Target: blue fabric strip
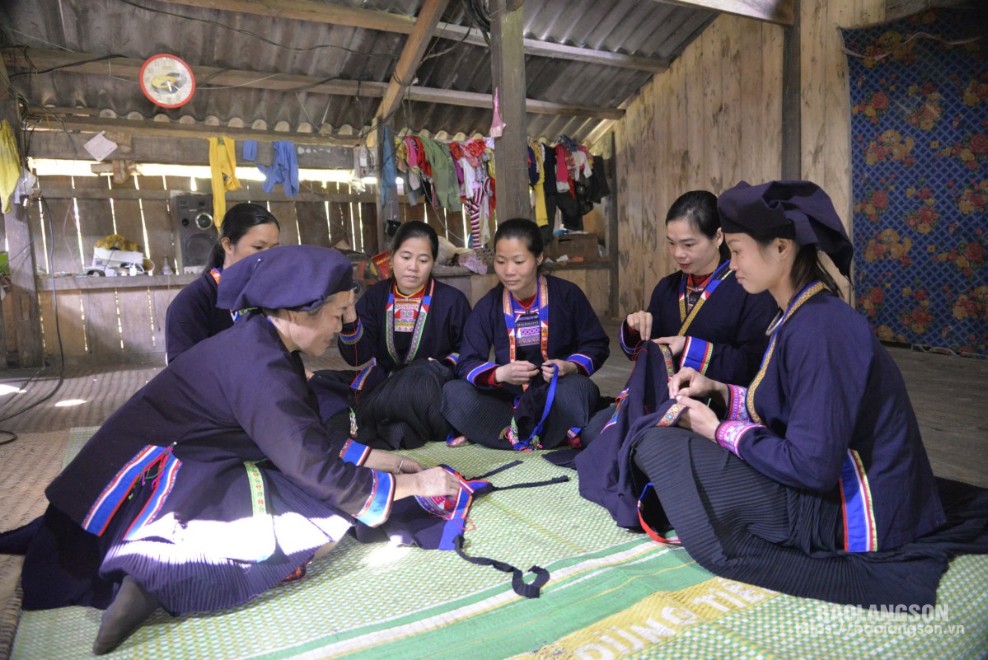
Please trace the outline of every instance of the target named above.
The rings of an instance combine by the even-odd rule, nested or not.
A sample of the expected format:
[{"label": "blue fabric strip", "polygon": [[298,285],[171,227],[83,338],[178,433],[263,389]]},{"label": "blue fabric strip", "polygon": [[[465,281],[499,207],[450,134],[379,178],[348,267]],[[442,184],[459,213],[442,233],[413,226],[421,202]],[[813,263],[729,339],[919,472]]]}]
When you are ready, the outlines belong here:
[{"label": "blue fabric strip", "polygon": [[126,498],[139,478],[149,466],[171,450],[171,446],[147,446],[125,465],[121,469],[107,486],[90,509],[83,521],[82,526],[85,530],[98,536],[102,535],[116,511]]},{"label": "blue fabric strip", "polygon": [[364,463],[371,450],[370,448],[350,438],[344,445],[341,451],[340,458],[345,462],[360,466]]},{"label": "blue fabric strip", "polygon": [[395,488],[395,479],[391,473],[374,470],[374,489],[367,503],[362,511],[355,516],[356,519],[371,527],[375,527],[383,523],[389,516]]}]

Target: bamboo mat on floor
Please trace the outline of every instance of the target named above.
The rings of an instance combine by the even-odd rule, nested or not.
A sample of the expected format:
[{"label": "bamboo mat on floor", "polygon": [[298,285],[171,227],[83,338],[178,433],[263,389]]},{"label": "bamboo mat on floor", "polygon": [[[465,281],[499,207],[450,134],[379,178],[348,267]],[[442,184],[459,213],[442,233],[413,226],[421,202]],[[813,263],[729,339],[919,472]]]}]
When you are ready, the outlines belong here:
[{"label": "bamboo mat on floor", "polygon": [[[715,577],[697,566],[682,549],[669,549],[615,527],[604,510],[579,498],[575,480],[542,488],[497,491],[474,502],[466,537],[468,553],[496,558],[524,568],[538,563],[553,574],[540,599],[524,600],[512,593],[506,574],[467,563],[453,553],[393,547],[385,543],[362,545],[348,537],[332,553],[311,565],[306,579],[274,589],[246,606],[205,616],[172,618],[160,611],[114,654],[119,657],[190,658],[315,658],[339,656],[497,658],[529,654],[539,657],[695,656],[840,657],[867,655],[898,656],[984,657],[988,644],[988,557],[957,558],[942,583],[935,615],[876,618],[827,603],[796,598]],[[99,611],[79,607],[23,614],[12,651],[15,658],[86,657],[99,624]],[[455,449],[436,444],[409,453],[427,464],[448,463],[470,477],[518,458],[522,464],[492,477],[498,485],[541,480],[567,472],[533,454],[510,454],[473,446]],[[93,431],[74,429],[69,438],[70,453]]]},{"label": "bamboo mat on floor", "polygon": [[[66,431],[45,433],[20,433],[14,442],[0,447],[0,530],[9,530],[27,523],[43,513],[45,505],[43,489],[62,468],[61,460],[68,435]],[[9,654],[20,613],[21,597],[19,587],[19,578],[23,557],[0,555],[0,658],[6,658]]]}]

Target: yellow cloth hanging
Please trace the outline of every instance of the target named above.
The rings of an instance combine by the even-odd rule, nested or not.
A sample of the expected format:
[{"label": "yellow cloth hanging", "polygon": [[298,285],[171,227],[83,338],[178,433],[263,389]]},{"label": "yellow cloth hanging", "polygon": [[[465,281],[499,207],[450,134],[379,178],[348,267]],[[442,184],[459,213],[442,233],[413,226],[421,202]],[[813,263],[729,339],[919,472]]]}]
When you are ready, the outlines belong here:
[{"label": "yellow cloth hanging", "polygon": [[225,197],[225,192],[238,190],[242,187],[236,176],[235,141],[227,137],[209,138],[209,158],[212,183],[213,205],[213,216],[214,224],[219,231],[226,210]]},{"label": "yellow cloth hanging", "polygon": [[16,188],[22,172],[18,147],[12,127],[5,118],[0,125],[0,193],[2,201],[2,212],[6,214],[11,211],[11,199]]},{"label": "yellow cloth hanging", "polygon": [[549,225],[544,189],[545,174],[544,167],[544,154],[542,144],[538,142],[532,141],[529,145],[535,156],[537,171],[537,180],[534,186],[535,208],[535,214],[536,224],[541,227]]}]

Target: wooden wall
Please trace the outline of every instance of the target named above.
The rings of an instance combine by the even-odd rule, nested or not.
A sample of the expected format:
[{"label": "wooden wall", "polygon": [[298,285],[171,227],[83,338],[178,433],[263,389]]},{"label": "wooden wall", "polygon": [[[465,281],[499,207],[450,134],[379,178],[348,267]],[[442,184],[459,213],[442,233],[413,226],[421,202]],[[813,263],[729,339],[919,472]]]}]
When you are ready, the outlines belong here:
[{"label": "wooden wall", "polygon": [[[724,14],[715,20],[667,71],[656,76],[628,106],[626,117],[616,125],[618,260],[616,280],[619,316],[643,308],[657,280],[675,269],[665,247],[664,219],[667,209],[682,192],[704,188],[718,194],[743,179],[753,184],[781,177],[782,135],[782,76],[784,27]],[[846,222],[851,218],[850,157],[850,125],[846,64],[837,27],[854,27],[883,21],[885,0],[800,0],[801,177],[815,181],[828,191]]]}]

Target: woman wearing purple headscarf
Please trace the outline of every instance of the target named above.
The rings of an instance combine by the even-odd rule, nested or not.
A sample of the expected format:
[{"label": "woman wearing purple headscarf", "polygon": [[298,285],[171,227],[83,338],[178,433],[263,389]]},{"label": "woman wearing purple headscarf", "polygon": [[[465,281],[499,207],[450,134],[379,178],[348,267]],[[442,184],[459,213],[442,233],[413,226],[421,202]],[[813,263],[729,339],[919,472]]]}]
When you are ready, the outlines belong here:
[{"label": "woman wearing purple headscarf", "polygon": [[356,521],[375,527],[388,520],[394,500],[413,495],[434,496],[457,494],[460,481],[443,468],[424,470],[413,460],[362,446],[344,436],[333,436],[322,424],[299,354],[320,355],[334,342],[345,310],[352,304],[352,268],[348,260],[336,250],[309,246],[276,247],[237,262],[225,271],[218,288],[218,306],[240,312],[232,328],[193,345],[113,414],[45,491],[50,504],[44,516],[28,526],[0,536],[0,552],[26,554],[22,578],[25,610],[80,605],[106,608],[93,649],[98,655],[115,649],[160,606],[174,615],[221,610],[241,604],[286,580],[304,574],[304,564],[336,543]]},{"label": "woman wearing purple headscarf", "polygon": [[845,277],[851,268],[852,245],[828,196],[815,183],[787,180],[755,186],[742,183],[720,195],[718,207],[736,278],[748,293],[770,292],[780,309],[768,332],[770,340],[757,374],[747,387],[715,381],[687,367],[669,379],[670,402],[659,423],[641,433],[631,454],[642,481],[651,481],[656,498],[644,498],[642,522],[649,527],[675,528],[684,547],[697,562],[715,574],[795,595],[857,605],[933,604],[939,581],[953,553],[988,551],[988,491],[934,478],[901,373],[868,326],[867,320],[839,298],[837,286],[817,257],[824,252]]}]

